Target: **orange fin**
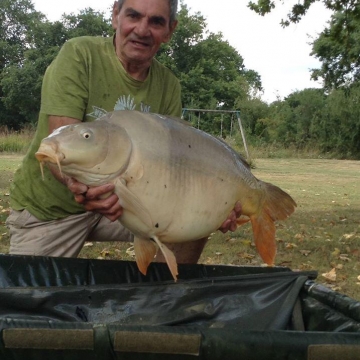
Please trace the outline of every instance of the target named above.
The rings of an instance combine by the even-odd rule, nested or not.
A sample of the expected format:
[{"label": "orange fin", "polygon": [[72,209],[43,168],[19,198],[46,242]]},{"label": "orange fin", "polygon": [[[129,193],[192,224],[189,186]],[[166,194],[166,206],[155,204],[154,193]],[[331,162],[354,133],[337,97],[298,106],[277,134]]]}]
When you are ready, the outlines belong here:
[{"label": "orange fin", "polygon": [[275,225],[273,219],[266,213],[262,213],[260,217],[251,216],[251,221],[254,235],[254,239],[256,247],[263,261],[268,265],[273,266],[276,254]]},{"label": "orange fin", "polygon": [[176,283],[178,274],[177,263],[176,258],[172,251],[165,246],[156,236],[153,236],[153,238],[156,243],[159,247],[164,257],[172,275]]},{"label": "orange fin", "polygon": [[279,220],[284,220],[288,217],[294,212],[297,205],[290,195],[278,187],[270,183],[262,182],[265,188],[266,196],[264,204],[264,209],[271,217],[274,221]]},{"label": "orange fin", "polygon": [[265,197],[262,209],[259,209],[258,213],[251,216],[250,217],[254,234],[255,245],[260,255],[264,262],[273,267],[276,254],[276,245],[275,234],[276,230],[274,222],[278,220],[284,220],[293,213],[297,205],[290,195],[285,192],[278,187],[269,183],[261,182],[262,187],[265,192]]},{"label": "orange fin", "polygon": [[244,216],[240,216],[236,221],[237,226],[239,226],[243,225],[251,220],[249,219],[251,218],[245,218]]},{"label": "orange fin", "polygon": [[149,239],[145,239],[136,237],[134,239],[134,246],[135,256],[136,262],[140,272],[144,275],[146,275],[148,266],[153,260],[155,256],[157,251],[157,247],[155,243]]}]

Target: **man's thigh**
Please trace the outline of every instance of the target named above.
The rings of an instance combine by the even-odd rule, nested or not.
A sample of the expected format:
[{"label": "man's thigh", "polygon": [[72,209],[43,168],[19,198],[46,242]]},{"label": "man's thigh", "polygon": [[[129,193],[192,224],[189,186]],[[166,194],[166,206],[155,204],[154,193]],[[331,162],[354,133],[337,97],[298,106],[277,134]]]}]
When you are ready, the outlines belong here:
[{"label": "man's thigh", "polygon": [[48,221],[42,221],[30,214],[27,210],[19,211],[12,210],[6,222],[10,232],[10,254],[52,256],[75,257],[78,255],[93,225],[94,219],[87,213],[69,216],[63,219]]},{"label": "man's thigh", "polygon": [[118,221],[113,222],[104,216],[101,216],[99,222],[92,229],[87,238],[87,241],[103,242],[110,241],[125,241],[123,242],[133,241],[133,234],[127,229]]},{"label": "man's thigh", "polygon": [[79,253],[84,245],[85,241],[132,241],[133,237],[131,233],[121,225],[118,221],[112,222],[99,214],[88,212],[69,216],[63,219],[48,221],[42,221],[30,214],[27,210],[19,211],[12,210],[6,222],[10,232],[10,254],[34,255],[62,257],[76,257]]}]

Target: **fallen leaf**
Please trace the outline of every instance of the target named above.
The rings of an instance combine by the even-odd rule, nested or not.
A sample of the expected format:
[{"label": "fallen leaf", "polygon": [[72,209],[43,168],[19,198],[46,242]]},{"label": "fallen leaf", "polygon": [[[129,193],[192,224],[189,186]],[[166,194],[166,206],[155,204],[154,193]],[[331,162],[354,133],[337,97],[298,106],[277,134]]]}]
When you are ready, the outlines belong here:
[{"label": "fallen leaf", "polygon": [[107,249],[103,249],[100,253],[101,256],[104,257],[109,256],[110,255],[110,251]]},{"label": "fallen leaf", "polygon": [[335,249],[331,254],[333,257],[338,257],[340,254],[340,249],[336,248]]},{"label": "fallen leaf", "polygon": [[327,286],[334,291],[338,291],[338,292],[342,290],[343,289],[339,286],[334,284],[328,284]]},{"label": "fallen leaf", "polygon": [[126,251],[126,255],[127,254],[132,257],[136,257],[135,256],[134,246],[129,247]]},{"label": "fallen leaf", "polygon": [[348,256],[347,254],[340,254],[339,259],[343,261],[347,261],[350,262],[351,260]]},{"label": "fallen leaf", "polygon": [[328,281],[335,282],[336,280],[336,269],[334,268],[327,273],[323,273],[322,276]]},{"label": "fallen leaf", "polygon": [[85,242],[84,247],[92,247],[94,244],[91,242]]},{"label": "fallen leaf", "polygon": [[293,243],[286,243],[285,248],[288,249],[292,249],[297,247],[297,245]]},{"label": "fallen leaf", "polygon": [[353,256],[360,257],[360,250],[359,249],[355,249],[351,251],[351,253]]},{"label": "fallen leaf", "polygon": [[293,261],[284,261],[280,263],[279,266],[285,266],[283,267],[287,266],[290,266],[292,262]]},{"label": "fallen leaf", "polygon": [[245,253],[241,255],[242,258],[247,260],[251,260],[256,256],[251,254]]},{"label": "fallen leaf", "polygon": [[250,247],[252,243],[252,241],[250,240],[242,240],[241,243],[246,246],[249,246]]},{"label": "fallen leaf", "polygon": [[302,255],[307,256],[312,252],[309,250],[299,250]]}]

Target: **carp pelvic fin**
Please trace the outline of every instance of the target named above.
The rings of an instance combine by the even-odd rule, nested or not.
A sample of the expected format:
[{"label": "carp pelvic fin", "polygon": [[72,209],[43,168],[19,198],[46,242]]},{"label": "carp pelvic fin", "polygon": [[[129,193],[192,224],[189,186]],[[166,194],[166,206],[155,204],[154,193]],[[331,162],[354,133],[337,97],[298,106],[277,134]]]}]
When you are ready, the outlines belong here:
[{"label": "carp pelvic fin", "polygon": [[172,251],[165,246],[156,236],[152,236],[153,239],[159,247],[164,257],[175,282],[177,281],[177,279],[178,271],[176,258]]},{"label": "carp pelvic fin", "polygon": [[134,239],[134,246],[135,256],[136,262],[140,272],[144,275],[146,275],[148,266],[153,260],[155,256],[157,251],[157,247],[155,243],[152,241],[148,239],[144,239],[136,237]]}]

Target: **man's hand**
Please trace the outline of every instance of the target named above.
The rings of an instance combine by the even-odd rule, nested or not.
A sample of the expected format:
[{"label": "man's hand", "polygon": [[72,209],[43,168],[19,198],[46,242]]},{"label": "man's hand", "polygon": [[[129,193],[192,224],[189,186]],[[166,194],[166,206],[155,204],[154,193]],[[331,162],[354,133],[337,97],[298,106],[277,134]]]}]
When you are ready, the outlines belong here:
[{"label": "man's hand", "polygon": [[74,195],[75,201],[84,206],[87,211],[91,211],[102,214],[110,220],[113,221],[117,220],[123,213],[123,209],[120,204],[118,196],[114,192],[114,184],[105,184],[100,186],[94,187],[89,187],[84,184],[79,182],[72,178],[66,178],[65,183],[69,189]]},{"label": "man's hand", "polygon": [[223,223],[219,229],[221,232],[225,233],[228,231],[235,231],[237,227],[237,218],[241,217],[242,207],[241,205],[238,201],[235,205],[234,209],[231,212],[228,217]]}]

